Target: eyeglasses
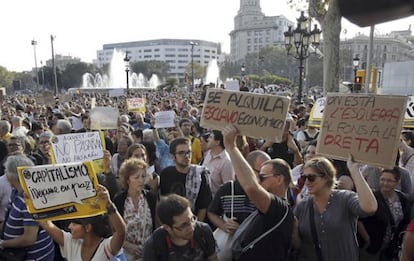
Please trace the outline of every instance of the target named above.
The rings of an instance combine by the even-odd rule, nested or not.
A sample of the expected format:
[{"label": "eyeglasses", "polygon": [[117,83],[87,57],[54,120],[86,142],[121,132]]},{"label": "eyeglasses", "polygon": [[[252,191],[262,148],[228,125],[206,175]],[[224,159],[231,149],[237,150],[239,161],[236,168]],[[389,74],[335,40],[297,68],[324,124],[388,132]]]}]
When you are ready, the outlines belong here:
[{"label": "eyeglasses", "polygon": [[21,144],[14,143],[10,143],[6,145],[9,147],[17,147],[21,145]]},{"label": "eyeglasses", "polygon": [[185,156],[189,157],[190,155],[191,157],[192,152],[191,150],[187,151],[179,151],[174,154],[178,155],[182,157]]},{"label": "eyeglasses", "polygon": [[258,177],[259,177],[260,182],[262,182],[267,178],[274,176],[273,174],[268,174],[260,173]]},{"label": "eyeglasses", "polygon": [[385,183],[396,183],[397,181],[396,180],[388,179],[380,179],[380,182]]},{"label": "eyeglasses", "polygon": [[43,145],[47,145],[51,144],[50,141],[39,141],[39,144]]},{"label": "eyeglasses", "polygon": [[315,181],[317,177],[322,177],[325,175],[321,174],[317,174],[313,175],[314,174],[310,175],[301,175],[301,177],[305,183],[307,179],[309,182],[313,182]]},{"label": "eyeglasses", "polygon": [[185,231],[185,230],[190,228],[194,226],[196,224],[197,220],[197,216],[193,215],[190,219],[190,221],[188,222],[186,222],[177,227],[178,226],[171,226],[174,228],[178,230],[179,231]]}]

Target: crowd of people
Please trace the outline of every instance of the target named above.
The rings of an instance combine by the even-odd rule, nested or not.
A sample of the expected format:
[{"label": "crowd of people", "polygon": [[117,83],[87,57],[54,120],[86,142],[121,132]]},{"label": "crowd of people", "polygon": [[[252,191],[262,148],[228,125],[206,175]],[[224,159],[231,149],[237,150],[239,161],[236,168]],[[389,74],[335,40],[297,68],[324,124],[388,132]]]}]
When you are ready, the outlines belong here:
[{"label": "crowd of people", "polygon": [[[3,97],[0,125],[0,260],[8,260],[5,255],[13,255],[10,260],[66,260],[70,261],[103,260],[154,261],[165,260],[307,260],[323,261],[414,260],[414,132],[405,129],[401,134],[398,154],[395,167],[386,169],[355,162],[351,154],[346,162],[316,155],[319,132],[317,127],[308,125],[312,103],[309,99],[306,104],[291,104],[285,124],[283,136],[280,142],[243,136],[235,125],[228,125],[222,131],[203,128],[199,123],[207,88],[190,93],[176,90],[171,92],[158,91],[134,92],[131,97],[146,98],[146,112],[129,112],[124,97],[111,97],[101,94],[75,95],[65,102],[58,97],[48,105],[38,104],[33,96]],[[51,148],[54,136],[92,131],[90,113],[93,106],[113,106],[120,111],[117,129],[103,131],[105,139],[101,173],[97,173],[99,182],[98,193],[108,212],[104,215],[65,221],[35,220],[28,212],[24,193],[17,172],[17,167],[53,164]],[[155,128],[154,114],[160,111],[175,111],[174,128]]]}]

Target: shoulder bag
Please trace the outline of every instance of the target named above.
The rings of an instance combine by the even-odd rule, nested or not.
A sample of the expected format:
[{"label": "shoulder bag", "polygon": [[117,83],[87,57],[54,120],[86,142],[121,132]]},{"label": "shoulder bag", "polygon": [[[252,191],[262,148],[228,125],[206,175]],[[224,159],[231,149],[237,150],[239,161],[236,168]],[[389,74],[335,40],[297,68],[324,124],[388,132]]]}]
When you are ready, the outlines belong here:
[{"label": "shoulder bag", "polygon": [[[219,228],[217,228],[214,232],[213,234],[217,244],[218,250],[217,256],[219,261],[229,261],[233,260],[232,253],[232,237],[234,236],[226,232]],[[231,184],[231,212],[230,219],[234,218],[233,217],[234,203],[234,182],[230,180]],[[228,219],[224,213],[223,218],[226,223]]]}]

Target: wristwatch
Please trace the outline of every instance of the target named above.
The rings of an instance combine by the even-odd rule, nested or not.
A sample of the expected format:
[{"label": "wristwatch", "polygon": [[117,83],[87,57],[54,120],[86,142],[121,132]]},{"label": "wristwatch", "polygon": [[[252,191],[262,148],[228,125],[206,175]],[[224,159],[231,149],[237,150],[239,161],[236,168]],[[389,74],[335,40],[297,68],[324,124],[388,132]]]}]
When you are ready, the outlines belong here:
[{"label": "wristwatch", "polygon": [[3,241],[5,240],[1,239],[0,240],[0,249],[1,249],[5,248],[3,246]]}]

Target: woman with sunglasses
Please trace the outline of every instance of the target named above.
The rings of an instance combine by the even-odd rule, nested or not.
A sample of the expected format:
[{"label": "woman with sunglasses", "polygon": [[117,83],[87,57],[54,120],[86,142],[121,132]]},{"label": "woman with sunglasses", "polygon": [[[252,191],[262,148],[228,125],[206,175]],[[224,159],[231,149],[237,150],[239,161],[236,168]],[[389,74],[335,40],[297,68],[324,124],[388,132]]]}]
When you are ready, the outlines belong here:
[{"label": "woman with sunglasses", "polygon": [[368,186],[360,171],[360,164],[355,163],[350,155],[347,164],[348,168],[355,183],[356,193],[351,191],[343,190],[334,190],[336,171],[332,163],[327,159],[323,157],[316,157],[306,162],[303,171],[302,177],[308,189],[309,196],[300,202],[295,209],[295,214],[299,223],[300,249],[299,260],[336,261],[359,261],[359,251],[356,239],[356,226],[358,216],[366,216],[374,213],[377,209],[377,202],[372,192]]}]

